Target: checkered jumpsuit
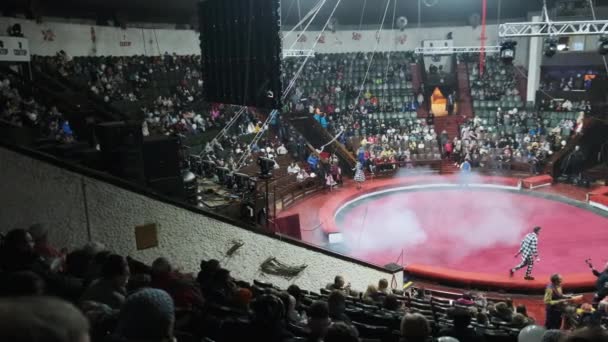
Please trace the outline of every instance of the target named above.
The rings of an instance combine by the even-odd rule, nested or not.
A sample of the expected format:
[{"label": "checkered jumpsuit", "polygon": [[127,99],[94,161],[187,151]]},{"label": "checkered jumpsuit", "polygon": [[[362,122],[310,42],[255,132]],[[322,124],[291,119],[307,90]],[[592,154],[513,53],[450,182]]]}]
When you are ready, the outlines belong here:
[{"label": "checkered jumpsuit", "polygon": [[527,266],[526,273],[526,277],[531,276],[535,258],[538,254],[537,246],[538,242],[537,235],[534,233],[528,233],[525,237],[521,244],[519,252],[522,258],[520,264],[513,269],[516,271],[526,266]]}]

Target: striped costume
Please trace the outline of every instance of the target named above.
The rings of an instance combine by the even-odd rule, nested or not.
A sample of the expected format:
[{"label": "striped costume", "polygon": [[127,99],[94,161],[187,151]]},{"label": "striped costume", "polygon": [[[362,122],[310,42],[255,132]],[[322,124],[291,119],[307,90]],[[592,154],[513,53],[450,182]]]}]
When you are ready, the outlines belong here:
[{"label": "striped costume", "polygon": [[365,181],[365,174],[363,169],[363,165],[359,162],[357,162],[355,169],[355,173],[354,180],[357,182],[361,183]]},{"label": "striped costume", "polygon": [[516,271],[526,266],[527,266],[526,273],[526,277],[530,277],[532,272],[533,267],[535,258],[538,256],[538,252],[537,248],[538,242],[537,233],[528,233],[525,237],[521,244],[519,252],[522,258],[520,264],[515,267],[512,271]]}]

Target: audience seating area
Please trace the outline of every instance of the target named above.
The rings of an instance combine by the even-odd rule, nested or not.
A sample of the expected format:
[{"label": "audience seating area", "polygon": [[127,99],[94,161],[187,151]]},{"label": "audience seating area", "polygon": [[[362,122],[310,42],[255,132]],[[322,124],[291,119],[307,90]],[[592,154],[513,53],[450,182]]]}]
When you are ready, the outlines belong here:
[{"label": "audience seating area", "polygon": [[[27,230],[17,229],[7,233],[0,248],[0,306],[2,297],[54,295],[77,306],[89,319],[91,341],[142,341],[134,337],[146,336],[148,340],[175,335],[179,342],[202,341],[322,341],[331,342],[331,328],[340,323],[367,342],[396,342],[416,336],[416,341],[424,341],[433,336],[452,336],[456,324],[461,324],[465,315],[467,334],[488,341],[516,341],[521,329],[535,322],[527,314],[526,307],[507,298],[488,298],[482,293],[462,293],[420,288],[411,285],[407,290],[391,289],[387,279],[372,279],[365,292],[353,290],[341,276],[317,292],[300,289],[296,282],[285,290],[265,281],[245,282],[235,277],[216,260],[203,260],[198,275],[182,272],[166,258],[158,258],[150,265],[114,254],[101,244],[92,243],[70,252],[60,251],[47,241],[47,228],[37,223]],[[567,317],[573,329],[585,324],[585,314],[575,312]]]},{"label": "audience seating area", "polygon": [[[314,60],[309,61],[298,81],[291,97],[290,108],[296,111],[309,111],[333,136],[342,133],[338,140],[362,157],[358,159],[373,172],[376,164],[397,165],[401,162],[423,160],[434,160],[441,159],[433,124],[419,119],[416,110],[418,106],[416,91],[412,86],[411,65],[414,61],[411,53],[393,52],[389,53],[376,53],[370,65],[371,54],[358,53],[338,54],[317,54]],[[293,76],[300,63],[288,61],[286,80]]]},{"label": "audience seating area", "polygon": [[[317,54],[314,59],[309,60],[304,68],[291,98],[294,106],[303,97],[312,101],[314,106],[331,106],[343,111],[357,103],[361,104],[359,97],[364,97],[366,101],[374,97],[378,108],[401,110],[415,101],[412,87],[410,65],[413,61],[413,54],[408,52],[393,52],[389,53],[378,53],[373,56],[369,53],[349,53]],[[295,74],[301,65],[301,60],[293,59],[287,59],[284,64],[285,71],[284,78],[285,82],[289,81]],[[324,107],[324,113],[333,114],[333,110],[327,112]],[[371,58],[374,58],[370,66],[369,62]]]},{"label": "audience seating area", "polygon": [[[285,290],[265,281],[241,281],[217,260],[203,260],[196,275],[161,257],[150,265],[112,253],[112,247],[92,242],[73,251],[61,250],[49,243],[47,227],[37,224],[27,229],[14,229],[3,236],[0,245],[0,298],[55,296],[76,306],[89,322],[92,342],[120,342],[161,341],[175,336],[178,342],[309,341],[423,342],[463,328],[476,341],[516,341],[521,330],[535,323],[524,308],[505,298],[487,298],[481,293],[455,293],[412,286],[405,290],[388,288],[388,280],[369,279],[369,288],[352,290],[341,277],[317,292],[299,289],[296,282]],[[418,89],[413,88],[411,72],[412,53],[367,53],[317,54],[304,69],[289,98],[286,111],[308,113],[355,154],[370,173],[437,162],[444,156],[457,164],[469,159],[473,166],[504,170],[516,168],[539,174],[545,160],[565,146],[568,138],[581,133],[587,103],[551,105],[542,111],[526,109],[516,85],[514,69],[504,68],[496,57],[488,56],[486,73],[480,76],[473,58],[468,66],[475,115],[461,125],[459,138],[436,132],[433,118],[418,118]],[[143,134],[172,134],[188,137],[206,134],[200,155],[196,155],[197,173],[243,195],[235,176],[237,171],[253,178],[260,173],[256,161],[261,157],[274,160],[271,201],[281,208],[327,184],[330,188],[342,180],[336,156],[313,148],[293,128],[278,120],[263,128],[264,115],[247,109],[230,131],[217,140],[211,138],[238,113],[233,106],[204,103],[201,99],[202,84],[198,56],[122,57],[73,57],[61,53],[53,57],[36,57],[33,64],[38,70],[84,86],[102,100],[142,121]],[[19,126],[35,127],[46,138],[70,143],[73,137],[69,123],[56,108],[41,105],[17,87],[18,79],[0,72],[0,119]],[[574,329],[591,324],[589,311],[568,313],[565,328]],[[588,200],[608,207],[606,186],[590,193]],[[300,63],[287,59],[283,77],[287,82],[295,73]],[[226,170],[225,179],[202,169],[205,162]],[[267,136],[253,144],[250,137],[268,127]],[[528,179],[531,187],[545,184],[548,176]],[[606,320],[607,305],[598,309],[593,317]],[[261,181],[251,187],[262,193],[266,184]],[[349,340],[331,338],[349,334],[359,336]],[[465,315],[465,326],[456,327]]]},{"label": "audience seating area", "polygon": [[0,119],[16,126],[32,128],[38,134],[40,138],[54,140],[68,143],[73,141],[73,133],[68,121],[56,107],[48,107],[41,104],[30,94],[20,87],[21,80],[10,73],[0,72]]}]

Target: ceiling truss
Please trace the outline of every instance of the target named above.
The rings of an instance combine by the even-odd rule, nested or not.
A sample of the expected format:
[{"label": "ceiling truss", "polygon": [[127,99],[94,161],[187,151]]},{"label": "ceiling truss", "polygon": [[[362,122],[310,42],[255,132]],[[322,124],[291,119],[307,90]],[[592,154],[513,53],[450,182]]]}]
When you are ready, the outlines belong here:
[{"label": "ceiling truss", "polygon": [[555,37],[562,36],[585,35],[604,35],[608,34],[608,20],[594,20],[592,21],[561,21],[506,23],[499,25],[499,37],[504,38],[527,37]]},{"label": "ceiling truss", "polygon": [[476,46],[478,47],[420,47],[415,49],[415,54],[432,55],[444,55],[458,53],[478,53],[484,51],[487,53],[496,53],[500,52],[500,46],[490,46],[482,47]]}]

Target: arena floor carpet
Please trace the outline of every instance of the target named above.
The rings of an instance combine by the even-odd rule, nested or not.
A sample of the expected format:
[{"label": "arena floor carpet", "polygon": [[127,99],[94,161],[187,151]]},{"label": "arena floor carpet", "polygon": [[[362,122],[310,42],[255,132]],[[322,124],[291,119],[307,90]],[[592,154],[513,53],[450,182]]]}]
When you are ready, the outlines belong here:
[{"label": "arena floor carpet", "polygon": [[[606,261],[603,248],[608,242],[608,215],[589,206],[581,200],[584,196],[579,190],[556,186],[533,190],[519,190],[517,179],[494,177],[478,177],[470,187],[459,186],[457,177],[406,177],[369,181],[361,192],[348,185],[341,189],[306,199],[280,214],[300,213],[302,237],[305,241],[325,246],[327,233],[341,232],[344,240],[340,252],[380,266],[396,261],[417,277],[475,288],[499,288],[507,290],[543,290],[551,273],[559,272],[563,274],[566,288],[583,289],[592,287],[595,280],[584,263],[585,259],[592,258],[599,267]],[[543,227],[539,239],[540,262],[535,265],[534,274],[537,280],[531,282],[522,280],[525,269],[520,270],[513,279],[508,277],[508,270],[521,260],[515,256],[522,238],[536,226]]]}]

